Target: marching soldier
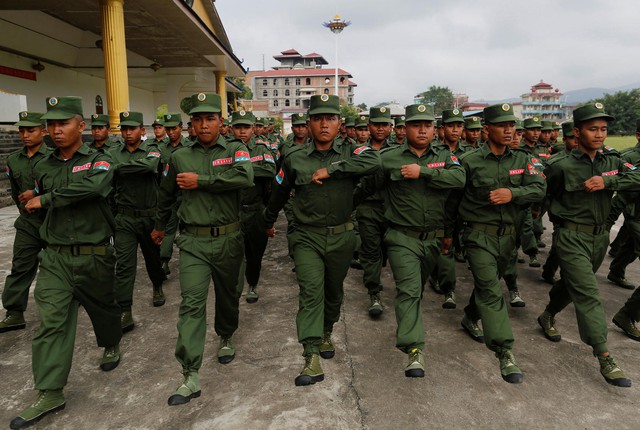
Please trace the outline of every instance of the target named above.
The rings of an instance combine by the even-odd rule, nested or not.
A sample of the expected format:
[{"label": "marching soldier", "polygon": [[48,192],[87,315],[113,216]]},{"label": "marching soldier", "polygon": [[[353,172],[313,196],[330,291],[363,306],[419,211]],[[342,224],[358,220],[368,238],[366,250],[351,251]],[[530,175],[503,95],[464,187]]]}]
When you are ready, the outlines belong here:
[{"label": "marching soldier", "polygon": [[91,130],[93,141],[88,145],[92,149],[102,151],[108,151],[117,146],[121,146],[121,143],[113,139],[109,135],[110,126],[109,121],[109,116],[105,114],[93,114],[91,117]]},{"label": "marching soldier", "polygon": [[159,147],[168,144],[169,138],[166,133],[166,132],[162,118],[155,118],[152,124],[153,132],[155,137],[149,142],[155,144]]}]

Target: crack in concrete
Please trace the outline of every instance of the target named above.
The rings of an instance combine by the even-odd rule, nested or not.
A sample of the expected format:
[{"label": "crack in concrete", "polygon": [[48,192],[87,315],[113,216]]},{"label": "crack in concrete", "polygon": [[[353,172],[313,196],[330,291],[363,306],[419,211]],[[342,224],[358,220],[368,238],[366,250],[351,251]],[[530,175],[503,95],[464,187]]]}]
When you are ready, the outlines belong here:
[{"label": "crack in concrete", "polygon": [[341,312],[341,316],[342,324],[344,328],[345,338],[345,355],[347,363],[351,372],[351,375],[349,379],[349,388],[354,394],[356,398],[356,403],[358,414],[359,412],[361,429],[365,430],[368,428],[365,423],[365,419],[366,413],[362,407],[362,398],[359,393],[355,385],[355,370],[352,355],[350,354],[349,347],[347,328],[346,319],[346,315],[344,311],[344,303]]}]

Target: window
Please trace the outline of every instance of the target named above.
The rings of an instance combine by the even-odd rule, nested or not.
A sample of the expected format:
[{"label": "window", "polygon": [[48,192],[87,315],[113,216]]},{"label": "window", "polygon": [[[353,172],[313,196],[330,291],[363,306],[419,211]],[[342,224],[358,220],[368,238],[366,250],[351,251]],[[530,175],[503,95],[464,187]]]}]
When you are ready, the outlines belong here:
[{"label": "window", "polygon": [[285,101],[285,106],[288,107],[290,106],[290,101],[291,100],[287,99]]},{"label": "window", "polygon": [[276,97],[278,96],[278,90],[273,90],[273,96]]},{"label": "window", "polygon": [[268,97],[268,92],[267,90],[263,90],[263,97]]},{"label": "window", "polygon": [[298,89],[296,89],[295,94],[296,96],[300,96],[301,95],[301,91]]},{"label": "window", "polygon": [[324,89],[324,94],[329,94],[329,89],[327,88]]},{"label": "window", "polygon": [[297,99],[295,101],[295,106],[299,107],[300,105],[300,101],[301,100]]},{"label": "window", "polygon": [[103,101],[100,95],[97,95],[95,99],[95,112],[98,114],[103,114]]},{"label": "window", "polygon": [[265,86],[269,85],[268,84],[268,83],[267,79],[263,79],[262,81],[262,85]]},{"label": "window", "polygon": [[273,106],[276,107],[278,106],[278,100],[274,100],[273,102]]},{"label": "window", "polygon": [[285,96],[290,96],[290,90],[286,89],[285,92]]},{"label": "window", "polygon": [[273,80],[273,84],[274,86],[277,85],[277,79],[274,78]]},{"label": "window", "polygon": [[290,83],[288,78],[285,78],[284,83],[285,86],[288,86]]},{"label": "window", "polygon": [[296,78],[295,81],[295,85],[299,85],[297,86],[301,85],[301,80],[300,78]]},{"label": "window", "polygon": [[346,78],[342,77],[340,79],[340,84],[344,84],[345,79]]},{"label": "window", "polygon": [[306,78],[305,83],[305,85],[311,85],[311,80],[310,78]]},{"label": "window", "polygon": [[328,77],[326,78],[325,79],[325,84],[329,84],[330,82],[330,78]]}]

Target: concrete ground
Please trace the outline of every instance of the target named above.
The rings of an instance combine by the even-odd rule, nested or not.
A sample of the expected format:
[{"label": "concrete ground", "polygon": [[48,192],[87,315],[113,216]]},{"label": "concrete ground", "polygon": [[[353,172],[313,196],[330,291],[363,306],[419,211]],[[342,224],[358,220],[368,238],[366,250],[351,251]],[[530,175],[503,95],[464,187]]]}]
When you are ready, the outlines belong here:
[{"label": "concrete ground", "polygon": [[[514,352],[525,377],[522,385],[510,385],[501,379],[497,360],[484,345],[473,342],[460,328],[462,309],[471,292],[472,280],[465,264],[458,264],[458,310],[442,310],[442,297],[426,287],[423,303],[427,365],[425,379],[405,378],[406,356],[395,348],[394,285],[389,267],[383,270],[385,313],[379,321],[372,320],[367,316],[368,297],[361,280],[362,272],[351,269],[345,282],[345,299],[341,318],[335,329],[336,358],[322,361],[326,380],[311,387],[295,387],[293,381],[302,367],[301,347],[296,338],[297,285],[287,253],[282,216],[277,237],[270,242],[265,259],[258,303],[249,305],[241,298],[240,326],[234,338],[237,353],[235,361],[225,366],[215,360],[218,341],[212,326],[214,294],[209,294],[209,324],[204,363],[200,373],[202,396],[183,406],[167,407],[167,398],[181,383],[180,367],[174,357],[179,296],[177,259],[172,260],[170,278],[165,288],[168,304],[159,308],[151,307],[151,286],[141,265],[134,298],[135,330],[125,335],[121,347],[123,355],[120,367],[106,374],[97,367],[103,350],[98,348],[86,313],[80,311],[74,363],[66,390],[66,410],[45,418],[34,428],[61,429],[308,429],[481,428],[637,429],[640,386],[640,344],[625,337],[609,320],[631,293],[606,281],[609,257],[597,273],[610,330],[609,345],[617,361],[635,383],[631,389],[616,388],[605,384],[589,348],[580,341],[572,305],[556,318],[563,338],[559,343],[548,342],[535,321],[546,303],[549,286],[539,280],[541,270],[520,264],[520,288],[527,307],[509,310],[516,340]],[[0,379],[3,385],[0,400],[0,426],[8,426],[10,420],[35,399],[30,361],[31,341],[38,325],[37,309],[31,296],[26,316],[28,329],[0,334]],[[0,278],[10,271],[15,208],[0,208]],[[629,268],[628,278],[640,282],[637,262]],[[546,257],[548,247],[540,252],[543,262]],[[550,244],[550,228],[544,235]]]}]

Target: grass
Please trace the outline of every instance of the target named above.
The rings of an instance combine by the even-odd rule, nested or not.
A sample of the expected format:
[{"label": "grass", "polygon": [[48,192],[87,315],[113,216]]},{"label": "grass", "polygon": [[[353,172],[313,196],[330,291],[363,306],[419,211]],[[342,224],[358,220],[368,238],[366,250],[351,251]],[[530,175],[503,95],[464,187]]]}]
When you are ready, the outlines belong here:
[{"label": "grass", "polygon": [[610,135],[605,139],[605,144],[614,148],[619,151],[626,148],[634,146],[637,142],[635,135],[623,136],[614,136]]}]

